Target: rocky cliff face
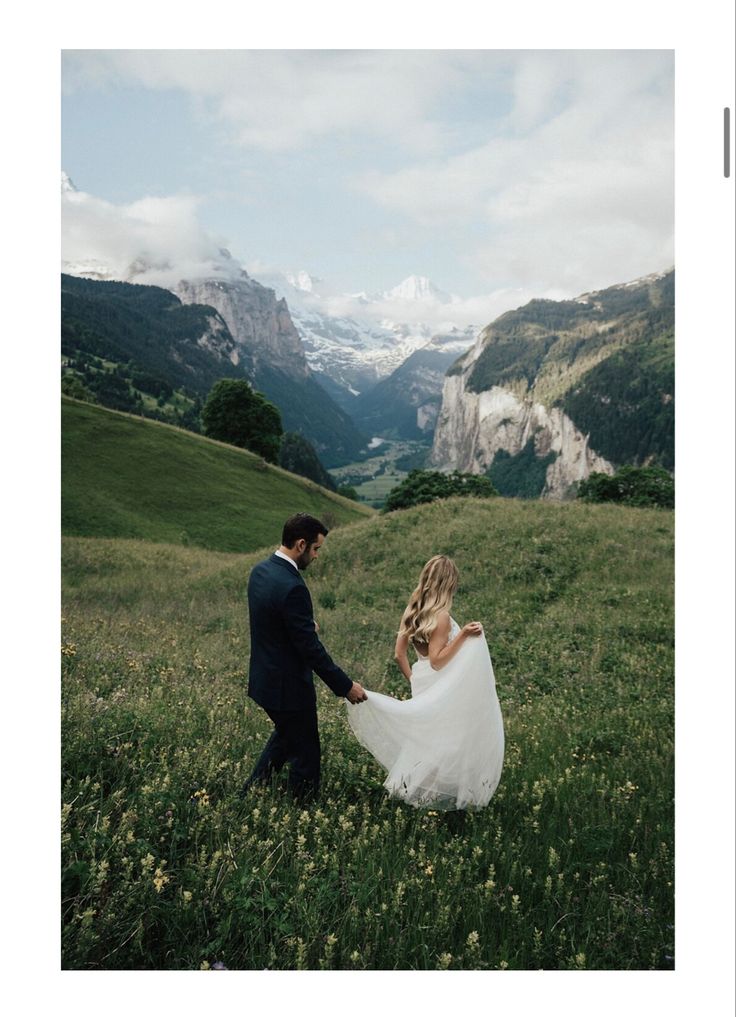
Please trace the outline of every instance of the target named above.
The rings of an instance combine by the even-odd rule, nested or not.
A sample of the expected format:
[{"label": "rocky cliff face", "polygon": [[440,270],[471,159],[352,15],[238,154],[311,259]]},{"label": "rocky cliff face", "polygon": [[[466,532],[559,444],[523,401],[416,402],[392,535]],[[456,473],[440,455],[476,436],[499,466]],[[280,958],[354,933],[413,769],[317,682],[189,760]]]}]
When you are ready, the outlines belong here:
[{"label": "rocky cliff face", "polygon": [[473,348],[453,365],[446,376],[430,462],[437,469],[489,474],[512,478],[510,493],[533,494],[554,500],[573,496],[577,483],[595,471],[612,474],[622,462],[667,462],[672,434],[672,363],[674,312],[674,272],[653,275],[568,301],[536,301],[503,315],[481,332]]},{"label": "rocky cliff face", "polygon": [[521,398],[499,385],[481,393],[466,391],[464,374],[446,378],[430,463],[444,469],[455,469],[470,473],[486,473],[500,449],[512,456],[519,456],[532,440],[535,456],[541,459],[554,454],[554,461],[547,466],[541,497],[562,500],[573,492],[575,484],[594,471],[614,473],[614,466],[590,448],[588,439],[562,410],[556,407],[549,409],[540,403]]},{"label": "rocky cliff face", "polygon": [[209,305],[219,312],[236,342],[240,359],[246,371],[252,375],[266,364],[297,380],[305,380],[310,374],[299,335],[294,325],[285,301],[277,299],[274,291],[250,279],[244,271],[241,277],[234,280],[205,279],[192,281],[184,279],[171,289],[183,303]]},{"label": "rocky cliff face", "polygon": [[240,366],[255,387],[280,409],[284,430],[301,432],[313,445],[326,466],[347,462],[356,457],[367,441],[351,419],[316,381],[305,357],[303,345],[284,299],[278,299],[274,291],[252,279],[243,271],[239,276],[228,279],[181,280],[172,290],[183,303],[212,306],[223,319],[235,341]]},{"label": "rocky cliff face", "polygon": [[241,358],[236,344],[223,318],[219,315],[207,315],[205,319],[206,329],[197,340],[197,344],[200,348],[209,352],[223,360],[228,360],[232,365],[236,366],[240,364]]}]

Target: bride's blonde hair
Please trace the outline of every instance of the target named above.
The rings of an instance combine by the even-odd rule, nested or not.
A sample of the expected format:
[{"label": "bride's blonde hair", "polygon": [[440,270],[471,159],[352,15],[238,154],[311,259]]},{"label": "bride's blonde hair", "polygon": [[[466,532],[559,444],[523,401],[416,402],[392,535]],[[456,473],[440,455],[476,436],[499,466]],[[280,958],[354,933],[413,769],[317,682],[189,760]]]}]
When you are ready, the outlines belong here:
[{"label": "bride's blonde hair", "polygon": [[451,559],[444,555],[437,555],[428,560],[422,570],[417,587],[412,593],[402,618],[399,636],[405,636],[412,641],[428,644],[432,633],[437,625],[437,615],[444,610],[449,610],[458,585],[459,574],[457,568]]}]

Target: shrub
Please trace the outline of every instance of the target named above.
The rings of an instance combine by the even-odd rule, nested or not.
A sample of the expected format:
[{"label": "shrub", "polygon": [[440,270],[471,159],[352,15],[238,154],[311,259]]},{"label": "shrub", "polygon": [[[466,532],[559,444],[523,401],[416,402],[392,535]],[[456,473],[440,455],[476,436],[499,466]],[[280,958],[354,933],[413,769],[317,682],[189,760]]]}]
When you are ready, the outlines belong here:
[{"label": "shrub", "polygon": [[406,478],[389,493],[383,508],[383,513],[457,495],[480,497],[492,497],[498,494],[490,480],[486,477],[454,471],[449,474],[433,471],[412,470]]},{"label": "shrub", "polygon": [[656,466],[638,467],[627,465],[622,467],[612,476],[597,472],[591,473],[589,477],[580,483],[578,490],[578,498],[583,501],[592,502],[616,502],[633,506],[658,506],[666,508],[674,508],[674,479],[664,468]]}]

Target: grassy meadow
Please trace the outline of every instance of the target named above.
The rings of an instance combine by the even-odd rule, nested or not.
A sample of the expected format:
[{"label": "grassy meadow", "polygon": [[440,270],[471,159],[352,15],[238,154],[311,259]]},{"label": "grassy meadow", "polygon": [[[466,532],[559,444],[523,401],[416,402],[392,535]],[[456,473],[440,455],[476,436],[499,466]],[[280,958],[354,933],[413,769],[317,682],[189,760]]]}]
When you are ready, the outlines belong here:
[{"label": "grassy meadow", "polygon": [[245,552],[265,545],[274,539],[274,515],[283,520],[296,511],[307,511],[324,519],[329,527],[369,516],[373,510],[336,495],[313,482],[266,463],[260,456],[171,426],[64,397],[62,401],[62,530],[67,535],[136,538],[220,550]]},{"label": "grassy meadow", "polygon": [[348,707],[317,680],[323,753],[322,800],[302,811],[276,786],[259,790],[241,804],[236,795],[271,729],[266,715],[245,697],[249,640],[245,591],[249,568],[277,543],[278,533],[257,531],[263,550],[247,554],[182,545],[162,530],[144,540],[72,535],[63,538],[62,703],[62,965],[73,969],[449,969],[665,969],[674,967],[673,516],[671,512],[610,506],[497,500],[454,499],[338,527],[307,575],[324,643],[337,661],[368,688],[406,697],[410,689],[391,659],[398,619],[424,560],[438,551],[453,555],[462,575],[453,613],[459,622],[482,620],[493,658],[506,735],[506,758],[499,788],[487,809],[463,814],[419,812],[385,798],[381,769],[353,738],[345,717]]}]

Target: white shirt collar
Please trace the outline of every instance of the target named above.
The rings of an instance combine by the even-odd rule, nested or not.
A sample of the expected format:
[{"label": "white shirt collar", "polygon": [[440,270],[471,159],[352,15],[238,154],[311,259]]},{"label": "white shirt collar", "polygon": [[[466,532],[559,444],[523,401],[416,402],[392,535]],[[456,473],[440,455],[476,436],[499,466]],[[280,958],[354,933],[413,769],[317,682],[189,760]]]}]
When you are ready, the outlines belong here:
[{"label": "white shirt collar", "polygon": [[299,571],[298,566],[294,560],[279,550],[277,550],[273,553],[278,557],[290,563],[298,573]]}]

